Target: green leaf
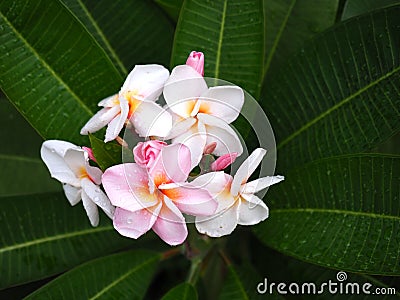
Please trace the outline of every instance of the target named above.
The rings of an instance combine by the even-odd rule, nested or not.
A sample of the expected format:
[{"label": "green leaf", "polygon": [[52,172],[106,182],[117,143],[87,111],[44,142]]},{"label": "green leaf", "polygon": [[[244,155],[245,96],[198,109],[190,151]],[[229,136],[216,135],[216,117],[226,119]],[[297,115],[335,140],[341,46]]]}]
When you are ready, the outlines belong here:
[{"label": "green leaf", "polygon": [[223,79],[234,83],[240,86],[256,97],[259,95],[260,83],[262,76],[264,47],[263,42],[263,23],[262,4],[261,0],[251,0],[244,3],[238,0],[222,0],[212,1],[186,0],[182,7],[175,35],[171,62],[172,66],[184,64],[191,50],[202,51],[205,55],[205,76]]},{"label": "green leaf", "polygon": [[334,24],[338,7],[338,0],[307,1],[301,0],[264,0],[265,36],[265,63],[264,72],[267,77],[265,85],[267,86],[270,79],[275,76],[275,71],[279,70],[280,66],[293,54],[302,47],[305,41]]},{"label": "green leaf", "polygon": [[178,21],[179,16],[180,12],[183,2],[183,0],[155,0],[155,1],[170,17],[170,18],[176,22]]},{"label": "green leaf", "polygon": [[111,221],[102,213],[100,217],[102,223],[97,227],[91,227],[81,203],[74,207],[70,206],[63,193],[29,195],[14,197],[4,197],[0,198],[1,207],[0,216],[2,227],[0,237],[0,272],[1,276],[0,289],[22,283],[37,280],[62,272],[87,260],[107,254],[132,244],[131,240],[121,237],[114,229]]},{"label": "green leaf", "polygon": [[142,299],[156,269],[157,263],[160,259],[160,255],[152,252],[136,250],[113,255],[91,261],[80,266],[62,275],[36,291],[25,299],[127,299]]},{"label": "green leaf", "polygon": [[194,300],[198,299],[197,293],[194,287],[189,283],[185,282],[173,288],[166,294],[162,297],[162,300],[184,300],[186,299],[190,300],[194,299]]},{"label": "green leaf", "polygon": [[123,79],[104,51],[82,25],[60,1],[27,1],[21,0],[13,1],[3,0],[0,5],[1,18],[0,23],[0,80],[1,88],[10,100],[43,138],[48,139],[52,138],[68,140],[75,143],[84,143],[86,137],[80,136],[79,130],[98,108],[96,105],[98,101],[117,91],[121,84]]},{"label": "green leaf", "polygon": [[400,0],[378,0],[380,1],[372,0],[347,0],[344,6],[343,12],[342,15],[342,20],[346,20],[346,19],[366,13],[371,11],[377,9],[393,5],[400,4]]},{"label": "green leaf", "polygon": [[128,1],[122,1],[104,0],[100,1],[94,0],[61,0],[75,15],[85,26],[110,57],[118,68],[122,75],[126,75],[136,64],[157,63],[165,65],[169,64],[173,39],[174,27],[158,6],[151,1],[132,0]]},{"label": "green leaf", "polygon": [[123,162],[127,162],[128,159],[133,158],[132,151],[120,145],[115,142],[111,142],[105,143],[93,135],[89,135],[89,137],[93,153],[97,161],[97,163],[103,171],[110,167],[114,165],[120,164]]},{"label": "green leaf", "polygon": [[285,181],[272,189],[268,195],[270,210],[270,218],[255,228],[256,235],[266,244],[284,253],[308,262],[352,272],[389,275],[400,275],[399,255],[400,243],[398,236],[400,228],[400,156],[393,157],[385,155],[360,154],[351,156],[343,156],[320,160],[292,170],[286,174]]},{"label": "green leaf", "polygon": [[366,151],[371,149],[400,131],[400,49],[397,42],[400,26],[400,5],[348,20],[325,32],[311,42],[285,65],[264,90],[262,105],[274,127],[280,159],[277,164],[284,168],[295,166],[316,159],[335,155]]}]

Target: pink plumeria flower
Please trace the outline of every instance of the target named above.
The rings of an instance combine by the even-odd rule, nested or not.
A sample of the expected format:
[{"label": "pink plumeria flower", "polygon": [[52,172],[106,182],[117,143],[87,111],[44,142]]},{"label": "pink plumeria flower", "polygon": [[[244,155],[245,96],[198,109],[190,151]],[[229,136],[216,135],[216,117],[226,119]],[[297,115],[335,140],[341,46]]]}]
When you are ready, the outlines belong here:
[{"label": "pink plumeria flower", "polygon": [[144,168],[148,168],[148,169],[152,168],[155,163],[157,160],[162,148],[168,145],[167,144],[167,143],[157,140],[151,140],[144,142],[140,142],[135,146],[133,150],[135,162],[140,166]]},{"label": "pink plumeria flower", "polygon": [[203,217],[205,216],[196,217],[196,227],[199,232],[212,237],[218,237],[231,234],[237,225],[254,225],[264,220],[268,217],[269,211],[265,203],[254,194],[259,191],[279,182],[283,180],[284,176],[269,176],[257,179],[247,183],[248,179],[260,163],[266,152],[263,148],[258,148],[247,158],[239,168],[233,178],[229,175],[222,172],[213,172],[202,175],[193,180],[192,184],[207,189],[210,193],[218,202],[218,207],[214,217]]},{"label": "pink plumeria flower", "polygon": [[192,51],[189,55],[189,56],[186,62],[186,65],[188,65],[195,69],[200,75],[204,76],[204,54],[201,52]]},{"label": "pink plumeria flower", "polygon": [[186,65],[181,65],[174,68],[169,79],[166,82],[163,93],[167,104],[170,110],[174,113],[179,116],[178,121],[173,127],[167,138],[172,138],[174,143],[182,143],[189,147],[192,155],[192,167],[196,166],[201,159],[203,152],[205,146],[214,142],[218,142],[213,154],[219,156],[234,152],[241,154],[243,150],[239,139],[236,132],[228,125],[237,118],[244,102],[244,94],[242,89],[237,86],[220,86],[208,88],[205,80],[197,71],[190,66]]},{"label": "pink plumeria flower", "polygon": [[114,166],[106,170],[102,178],[102,182],[106,192],[110,199],[112,204],[116,206],[113,222],[115,228],[121,235],[136,239],[151,229],[163,240],[170,245],[177,245],[183,243],[187,236],[187,229],[182,212],[197,216],[213,215],[218,205],[207,190],[196,187],[186,182],[191,166],[190,152],[186,146],[179,144],[173,144],[162,148],[153,166],[149,169],[143,168],[138,163],[129,163]]},{"label": "pink plumeria flower", "polygon": [[172,123],[172,118],[168,112],[155,103],[162,91],[162,89],[169,75],[169,71],[162,66],[158,65],[136,65],[126,79],[119,93],[100,101],[98,105],[104,107],[94,115],[84,126],[81,130],[82,135],[95,132],[107,125],[106,135],[104,141],[107,142],[116,139],[121,131],[124,125],[128,120],[133,124],[136,131],[141,137],[152,136],[156,136],[165,137],[171,129]]},{"label": "pink plumeria flower", "polygon": [[41,149],[41,156],[49,170],[52,177],[63,183],[63,188],[66,196],[71,205],[76,205],[81,199],[88,217],[92,226],[97,226],[99,222],[98,206],[111,218],[113,218],[114,208],[108,198],[100,188],[102,172],[100,169],[89,165],[89,154],[81,148],[71,143],[57,140],[48,140],[43,143]]}]

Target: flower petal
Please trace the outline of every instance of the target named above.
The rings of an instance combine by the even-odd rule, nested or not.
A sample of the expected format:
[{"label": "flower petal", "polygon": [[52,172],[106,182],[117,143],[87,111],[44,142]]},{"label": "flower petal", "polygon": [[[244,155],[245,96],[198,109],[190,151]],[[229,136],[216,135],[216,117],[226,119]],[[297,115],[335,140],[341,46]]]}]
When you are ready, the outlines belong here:
[{"label": "flower petal", "polygon": [[136,239],[148,231],[152,228],[156,220],[162,205],[161,202],[159,205],[154,206],[151,210],[147,209],[143,209],[133,212],[117,207],[114,214],[113,223],[115,229],[122,235],[127,237]]},{"label": "flower petal", "polygon": [[266,153],[266,150],[261,148],[256,148],[251,154],[242,164],[237,171],[234,177],[232,184],[231,191],[232,195],[236,196],[238,193],[242,184],[246,183],[248,179],[251,175],[256,169],[261,162],[263,158]]},{"label": "flower petal", "polygon": [[85,166],[88,158],[88,154],[82,149],[78,148],[71,148],[73,149],[69,149],[65,152],[64,159],[68,166],[74,173],[76,177],[80,177],[85,170]]},{"label": "flower petal", "polygon": [[84,208],[92,226],[94,227],[98,226],[99,222],[99,215],[97,206],[83,190],[82,189],[81,195],[82,193],[82,200]]},{"label": "flower petal", "polygon": [[206,189],[199,188],[194,185],[190,183],[179,184],[173,183],[169,183],[171,184],[160,185],[159,188],[163,194],[169,198],[177,206],[179,210],[185,213],[196,216],[209,216],[215,213],[218,205],[217,203]]},{"label": "flower petal", "polygon": [[169,199],[165,197],[164,200],[164,204],[153,227],[154,232],[163,240],[170,245],[174,246],[180,244],[184,242],[188,234],[186,225],[185,220],[182,214]]},{"label": "flower petal", "polygon": [[80,149],[79,147],[71,143],[66,142],[57,140],[48,140],[43,143],[41,149],[41,157],[44,162],[49,170],[52,177],[58,180],[63,183],[67,183],[76,187],[80,187],[80,182],[79,180],[66,162],[64,158],[65,152],[69,149]]},{"label": "flower petal", "polygon": [[163,137],[167,136],[170,131],[172,127],[172,117],[169,112],[153,102],[145,101],[141,101],[140,105],[136,109],[133,114],[130,120],[133,124],[137,133],[142,137],[155,136]]},{"label": "flower petal", "polygon": [[173,123],[172,129],[171,130],[166,138],[167,139],[172,139],[187,132],[197,121],[196,119],[192,117],[187,117],[189,118],[179,120],[179,121]]},{"label": "flower petal", "polygon": [[129,106],[128,102],[124,97],[120,97],[119,99],[120,103],[120,114],[115,117],[108,125],[106,132],[106,136],[104,142],[108,142],[113,140],[118,136],[124,125],[127,119],[129,112]]},{"label": "flower petal", "polygon": [[222,156],[221,156],[210,165],[212,171],[219,171],[224,169],[233,163],[237,157],[237,153],[235,152],[231,153],[229,153]]},{"label": "flower petal", "polygon": [[211,237],[219,237],[231,234],[237,226],[238,218],[238,205],[234,203],[234,205],[220,213],[217,214],[211,217],[196,217],[195,225],[197,229],[200,233],[205,234]]},{"label": "flower petal", "polygon": [[68,184],[63,184],[64,194],[65,192],[66,197],[72,206],[76,205],[81,199],[81,189],[79,188],[77,188]]},{"label": "flower petal", "polygon": [[181,143],[188,147],[190,151],[191,157],[191,169],[198,165],[202,157],[204,148],[206,144],[206,133],[204,123],[198,122],[184,133],[180,135],[173,139],[173,143]]},{"label": "flower petal", "polygon": [[104,108],[98,111],[82,128],[79,134],[86,135],[89,133],[97,132],[99,130],[104,127],[108,124],[120,113],[120,109],[119,105],[113,105],[115,106],[111,107]]},{"label": "flower petal", "polygon": [[215,87],[211,87],[200,97],[201,101],[199,112],[212,115],[222,119],[228,123],[232,122],[238,117],[243,105],[244,101],[244,95],[243,91],[240,87],[236,86],[219,86]]},{"label": "flower petal", "polygon": [[230,153],[237,152],[239,157],[243,153],[243,148],[239,139],[235,131],[223,120],[213,116],[201,113],[200,112],[197,116],[198,119],[205,124],[207,135],[207,144],[214,142],[218,143],[215,150],[214,150],[213,154],[220,156]]},{"label": "flower petal", "polygon": [[239,206],[239,217],[238,224],[243,225],[254,225],[268,218],[269,212],[268,208],[263,201],[256,196],[251,194],[241,194],[241,202]]},{"label": "flower petal", "polygon": [[94,184],[93,182],[86,178],[84,178],[81,182],[82,188],[86,195],[98,206],[99,206],[112,220],[115,209],[112,205],[109,199],[103,192],[100,187]]},{"label": "flower petal", "polygon": [[192,51],[189,55],[187,61],[186,60],[186,65],[188,65],[195,69],[197,72],[203,76],[204,76],[204,54],[201,52]]},{"label": "flower petal", "polygon": [[165,84],[163,92],[165,100],[171,110],[182,117],[189,117],[196,103],[197,98],[208,89],[204,78],[193,68],[187,65],[181,65],[176,67],[172,70],[171,75]]},{"label": "flower petal", "polygon": [[241,186],[240,192],[242,193],[246,193],[253,194],[281,181],[284,180],[284,176],[276,175],[278,176],[268,176],[254,180]]},{"label": "flower petal", "polygon": [[219,194],[227,192],[230,193],[230,187],[232,179],[230,175],[221,171],[219,172],[211,172],[198,176],[190,183],[198,188],[206,189],[215,199]]},{"label": "flower petal", "polygon": [[144,100],[153,101],[157,99],[161,93],[164,85],[169,76],[169,71],[161,65],[151,64],[147,65],[136,65],[127,77],[121,89],[121,92],[136,91],[139,93],[139,99]]},{"label": "flower petal", "polygon": [[114,94],[102,100],[98,103],[98,106],[103,107],[113,107],[117,101],[118,94]]},{"label": "flower petal", "polygon": [[145,208],[153,206],[158,203],[159,200],[156,194],[150,194],[148,186],[148,175],[146,170],[134,163],[127,163],[114,166],[107,169],[102,176],[102,184],[110,200],[113,205],[133,212]]}]

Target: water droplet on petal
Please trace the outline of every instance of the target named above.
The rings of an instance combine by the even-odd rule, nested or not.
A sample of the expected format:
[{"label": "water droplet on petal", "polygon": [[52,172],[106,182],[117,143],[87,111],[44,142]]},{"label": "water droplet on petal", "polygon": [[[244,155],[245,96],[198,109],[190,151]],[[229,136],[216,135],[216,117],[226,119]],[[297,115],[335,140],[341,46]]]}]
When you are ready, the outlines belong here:
[{"label": "water droplet on petal", "polygon": [[132,218],[128,218],[127,221],[128,224],[131,224],[133,222]]}]

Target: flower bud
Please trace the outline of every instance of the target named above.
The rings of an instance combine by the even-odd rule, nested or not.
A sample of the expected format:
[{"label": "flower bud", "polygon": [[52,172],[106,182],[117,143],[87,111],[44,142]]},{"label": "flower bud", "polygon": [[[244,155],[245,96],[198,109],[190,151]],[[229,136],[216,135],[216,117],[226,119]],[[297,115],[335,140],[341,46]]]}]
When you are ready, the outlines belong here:
[{"label": "flower bud", "polygon": [[204,54],[201,52],[192,51],[188,57],[187,62],[186,60],[186,65],[188,65],[195,69],[197,72],[203,76],[204,76]]},{"label": "flower bud", "polygon": [[160,153],[162,148],[167,145],[166,143],[161,141],[155,140],[152,140],[144,142],[139,142],[135,148],[133,150],[134,158],[136,163],[142,167],[151,168],[154,164]]}]

